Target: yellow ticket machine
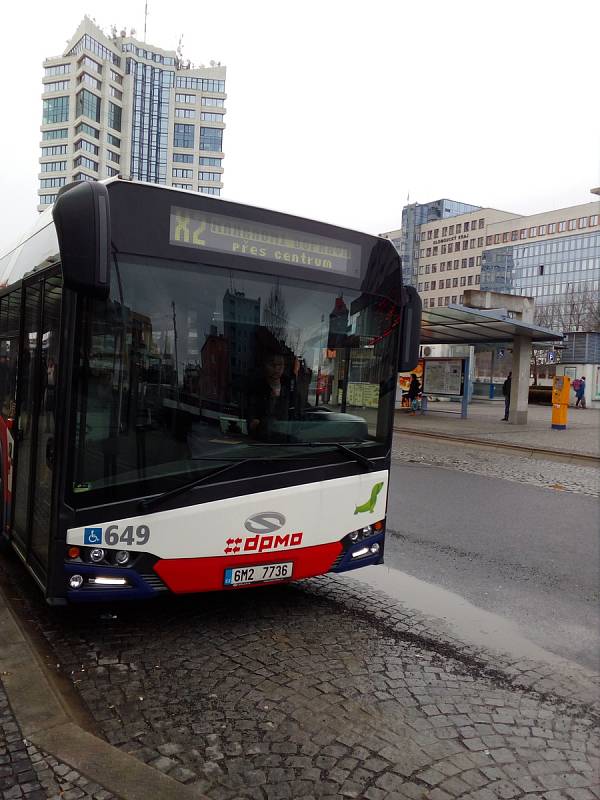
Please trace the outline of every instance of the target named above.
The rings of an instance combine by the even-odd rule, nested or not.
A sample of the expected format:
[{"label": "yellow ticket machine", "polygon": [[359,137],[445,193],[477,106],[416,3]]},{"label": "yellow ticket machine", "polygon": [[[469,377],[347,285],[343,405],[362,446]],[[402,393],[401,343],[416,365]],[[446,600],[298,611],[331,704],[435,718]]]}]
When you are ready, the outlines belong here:
[{"label": "yellow ticket machine", "polygon": [[567,376],[560,375],[554,377],[552,389],[552,429],[563,430],[567,428],[567,420],[570,390],[570,378]]}]

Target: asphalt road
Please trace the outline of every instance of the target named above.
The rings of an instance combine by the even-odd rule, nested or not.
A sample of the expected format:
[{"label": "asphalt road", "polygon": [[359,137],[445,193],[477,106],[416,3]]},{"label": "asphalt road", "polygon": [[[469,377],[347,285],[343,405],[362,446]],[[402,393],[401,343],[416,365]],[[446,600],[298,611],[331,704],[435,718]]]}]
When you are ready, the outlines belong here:
[{"label": "asphalt road", "polygon": [[596,498],[452,470],[415,464],[394,464],[392,472],[388,518],[386,562],[388,566],[456,593],[480,608],[499,614],[516,623],[527,638],[549,651],[595,670],[599,667],[600,638],[598,609],[600,556],[599,551],[600,509]]}]

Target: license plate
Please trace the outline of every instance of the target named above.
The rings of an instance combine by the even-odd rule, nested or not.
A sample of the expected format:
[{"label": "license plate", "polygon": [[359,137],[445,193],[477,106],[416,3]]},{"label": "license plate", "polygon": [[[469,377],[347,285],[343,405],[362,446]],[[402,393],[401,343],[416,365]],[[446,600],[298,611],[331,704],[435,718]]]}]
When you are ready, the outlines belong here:
[{"label": "license plate", "polygon": [[224,586],[236,586],[254,583],[287,579],[292,577],[293,567],[293,562],[278,563],[263,565],[256,565],[243,567],[229,568],[225,570],[224,581]]}]

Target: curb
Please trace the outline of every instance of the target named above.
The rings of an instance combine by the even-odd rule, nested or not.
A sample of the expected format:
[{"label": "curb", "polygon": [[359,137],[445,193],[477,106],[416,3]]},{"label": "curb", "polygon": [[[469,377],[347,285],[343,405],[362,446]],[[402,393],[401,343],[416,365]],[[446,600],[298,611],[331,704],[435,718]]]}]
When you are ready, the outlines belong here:
[{"label": "curb", "polygon": [[429,431],[421,431],[409,428],[394,426],[393,431],[411,436],[437,439],[442,441],[457,442],[497,450],[503,450],[507,452],[517,453],[526,457],[547,460],[558,461],[564,463],[595,467],[600,467],[600,457],[591,455],[514,444],[506,442],[498,442],[491,440],[465,437],[452,434],[440,433]]},{"label": "curb", "polygon": [[69,700],[62,697],[47,674],[42,662],[25,629],[9,607],[6,596],[0,586],[0,674],[11,708],[25,738],[36,747],[69,766],[123,800],[146,800],[150,797],[159,797],[164,800],[208,800],[204,795],[166,775],[94,735],[79,725],[69,707]]}]

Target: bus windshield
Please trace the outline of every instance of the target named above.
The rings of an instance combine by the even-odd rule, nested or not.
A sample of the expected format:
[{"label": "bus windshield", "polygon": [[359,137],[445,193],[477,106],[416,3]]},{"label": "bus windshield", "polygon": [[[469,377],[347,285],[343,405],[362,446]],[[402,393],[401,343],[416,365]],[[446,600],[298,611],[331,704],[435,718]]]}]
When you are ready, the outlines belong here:
[{"label": "bus windshield", "polygon": [[71,480],[74,493],[129,486],[131,496],[138,496],[151,486],[165,489],[201,476],[223,463],[273,455],[273,470],[282,456],[302,458],[305,450],[300,444],[316,443],[308,452],[327,458],[337,451],[335,443],[347,443],[367,456],[383,454],[391,432],[398,344],[398,307],[386,297],[300,280],[159,258],[122,256],[114,262],[109,300],[81,298],[76,337],[75,445]]}]

